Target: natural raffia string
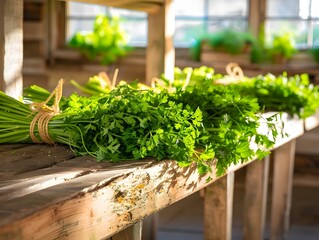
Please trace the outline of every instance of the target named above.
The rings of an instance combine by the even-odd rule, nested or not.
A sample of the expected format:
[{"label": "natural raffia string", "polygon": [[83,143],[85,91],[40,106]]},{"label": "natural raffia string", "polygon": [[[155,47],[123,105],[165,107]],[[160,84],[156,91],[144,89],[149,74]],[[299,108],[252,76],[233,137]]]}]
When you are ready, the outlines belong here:
[{"label": "natural raffia string", "polygon": [[235,79],[240,79],[244,77],[244,75],[243,71],[239,66],[237,63],[228,63],[226,67],[226,71],[229,76]]},{"label": "natural raffia string", "polygon": [[238,82],[243,80],[244,76],[244,75],[243,71],[237,63],[228,63],[226,67],[226,71],[227,75],[226,75],[221,79],[215,80],[214,83],[217,84],[223,84],[225,85]]},{"label": "natural raffia string", "polygon": [[[37,112],[36,116],[33,119],[30,124],[30,136],[33,142],[38,143],[42,142],[35,136],[34,131],[35,126],[37,123],[39,134],[39,135],[42,141],[48,144],[54,144],[55,142],[50,138],[48,129],[48,125],[51,118],[56,115],[60,113],[59,105],[62,95],[63,78],[58,83],[57,87],[55,88],[47,99],[46,101],[39,103],[32,103],[30,107],[33,112]],[[54,103],[51,107],[47,106],[47,104],[51,99],[51,98],[55,96]]]}]

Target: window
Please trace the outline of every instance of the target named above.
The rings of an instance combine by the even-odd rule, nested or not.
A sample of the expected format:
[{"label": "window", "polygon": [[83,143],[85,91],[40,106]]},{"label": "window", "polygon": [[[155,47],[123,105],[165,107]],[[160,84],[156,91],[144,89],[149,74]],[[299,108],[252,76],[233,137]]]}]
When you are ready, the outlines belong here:
[{"label": "window", "polygon": [[226,1],[214,0],[197,0],[195,5],[193,0],[175,0],[175,13],[176,17],[175,36],[175,45],[180,46],[188,46],[192,43],[192,38],[196,35],[207,32],[215,32],[224,28],[232,28],[238,30],[244,31],[248,29],[248,0],[230,0]]},{"label": "window", "polygon": [[268,0],[267,5],[267,12],[265,28],[266,36],[268,42],[274,34],[279,34],[285,32],[289,32],[293,34],[296,42],[297,47],[302,48],[308,48],[314,45],[319,45],[319,0]]},{"label": "window", "polygon": [[[174,40],[176,46],[189,46],[192,42],[193,37],[204,32],[213,32],[225,28],[232,28],[244,31],[248,29],[248,0],[230,0],[226,1],[214,0],[196,0],[196,5],[194,0],[174,0],[176,16],[175,29],[175,36]],[[67,27],[67,40],[77,31],[91,30],[95,16],[98,14],[106,14],[112,16],[116,15],[124,19],[123,26],[131,37],[130,44],[138,46],[145,46],[147,39],[147,14],[142,12],[119,9],[104,6],[74,2],[68,2]]]},{"label": "window", "polygon": [[101,5],[90,4],[75,2],[68,2],[67,27],[67,33],[66,37],[68,41],[73,34],[78,31],[91,31],[93,26],[93,22],[97,14],[102,14],[112,16],[119,16],[124,19],[122,26],[126,30],[130,37],[130,44],[138,46],[140,45],[144,46],[146,44],[147,34],[147,14],[142,12],[119,9],[108,7]]}]

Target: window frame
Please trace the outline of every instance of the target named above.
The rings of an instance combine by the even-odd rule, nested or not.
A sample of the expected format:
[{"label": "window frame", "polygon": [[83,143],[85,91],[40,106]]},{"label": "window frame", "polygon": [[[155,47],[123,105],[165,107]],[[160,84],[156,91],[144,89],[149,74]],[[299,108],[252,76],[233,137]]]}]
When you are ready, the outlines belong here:
[{"label": "window frame", "polygon": [[[74,61],[75,60],[83,61],[83,60],[78,52],[68,47],[65,43],[66,34],[67,26],[67,1],[63,1],[49,0],[49,20],[48,18],[49,26],[49,38],[48,42],[49,50],[48,48],[49,63],[53,64],[56,60],[61,59]],[[205,19],[207,24],[209,20],[236,19],[247,19],[247,23],[248,29],[250,29],[253,35],[257,36],[260,30],[261,23],[265,19],[265,15],[261,13],[265,13],[265,4],[266,0],[247,0],[248,2],[247,17],[209,17]],[[177,53],[181,53],[182,56],[185,56],[184,52],[189,50],[187,50],[189,46],[176,46],[175,49],[178,49]],[[145,49],[145,47],[137,47],[137,49]],[[182,17],[177,17],[177,20],[184,18]],[[179,54],[175,55],[178,59]],[[142,50],[139,50],[138,56]],[[194,17],[195,19],[199,17]],[[188,60],[192,60],[190,58]]]}]

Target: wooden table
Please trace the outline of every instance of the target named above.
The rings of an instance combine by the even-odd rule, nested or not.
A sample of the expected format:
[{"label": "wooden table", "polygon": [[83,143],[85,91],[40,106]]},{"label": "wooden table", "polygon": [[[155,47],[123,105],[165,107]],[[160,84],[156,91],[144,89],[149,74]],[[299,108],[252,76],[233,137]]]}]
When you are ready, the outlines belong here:
[{"label": "wooden table", "polygon": [[[243,238],[247,240],[256,239],[262,240],[265,229],[266,213],[266,207],[268,191],[269,173],[269,156],[261,161],[253,161],[240,165],[230,169],[229,173],[219,180],[211,184],[206,188],[204,217],[205,217],[204,235],[206,240],[225,239],[230,240],[232,236],[232,216],[233,196],[234,180],[237,169],[246,166],[246,170],[244,211],[244,217]],[[290,137],[278,138],[272,152],[274,165],[273,178],[272,203],[271,210],[271,240],[282,239],[288,229],[290,216],[291,196],[294,159],[295,139],[303,134],[304,130],[303,121],[295,118],[291,118],[286,114],[283,115],[284,125],[284,130]]]},{"label": "wooden table", "polygon": [[[264,227],[265,213],[265,197],[267,193],[269,162],[268,158],[230,167],[228,173],[219,179],[213,174],[213,181],[206,183],[206,176],[199,176],[195,168],[179,168],[174,161],[160,161],[146,160],[119,164],[99,163],[88,157],[75,157],[67,147],[59,146],[50,147],[41,145],[1,145],[0,150],[1,165],[0,170],[0,239],[99,239],[112,237],[112,239],[141,239],[141,219],[207,186],[205,198],[205,239],[231,239],[231,222],[233,185],[235,170],[247,166],[247,177],[246,184],[250,190],[246,191],[244,235],[246,239],[261,239]],[[174,49],[172,44],[174,15],[171,0],[140,1],[136,0],[80,0],[83,1],[145,11],[149,14],[147,58],[147,80],[162,73],[169,77],[173,73],[174,61]],[[295,139],[303,133],[303,125],[308,130],[314,128],[317,123],[310,125],[294,119],[287,119],[287,131],[291,133],[289,137],[279,140],[273,150],[274,160],[274,173],[273,182],[282,184],[274,184],[271,215],[271,239],[281,239],[289,224],[289,215],[291,196],[291,186],[294,156]],[[22,92],[22,12],[23,0],[1,0],[0,8],[0,89],[13,96],[17,97]]]},{"label": "wooden table", "polygon": [[[25,145],[1,145],[0,150],[1,165],[0,176],[0,239],[100,239],[110,237],[122,230],[141,221],[145,217],[177,201],[206,186],[206,177],[199,177],[196,168],[179,168],[175,161],[158,161],[147,160],[117,164],[103,163],[97,163],[94,159],[87,157],[74,157],[68,147],[61,146]],[[127,239],[140,239],[128,237]]]},{"label": "wooden table", "polygon": [[[266,187],[268,182],[267,173],[267,161],[255,161],[230,167],[227,174],[218,179],[213,172],[213,180],[207,184],[206,180],[207,176],[199,176],[195,167],[183,168],[178,167],[175,161],[167,160],[158,162],[151,159],[113,164],[106,162],[97,162],[90,157],[75,157],[68,147],[64,146],[26,145],[0,145],[0,152],[1,165],[0,170],[0,239],[101,239],[113,237],[112,239],[141,239],[141,221],[147,216],[158,211],[195,192],[208,186],[205,197],[205,239],[230,239],[231,231],[232,189],[235,170],[245,166],[251,170],[246,184],[252,186],[250,191],[246,192],[246,218],[245,231],[248,237],[263,233],[263,229]],[[303,133],[303,121],[292,119],[287,119],[286,130],[290,133],[290,137],[281,139],[274,151],[283,151],[283,156],[275,161],[282,162],[279,168],[282,176],[282,171],[286,171],[284,165],[290,163],[291,156],[294,139]],[[288,185],[283,185],[277,190],[273,190],[274,199],[279,205],[274,206],[273,216],[279,217],[283,212],[287,212],[287,200],[280,197],[291,187],[291,166],[287,176],[281,177],[288,180]],[[215,221],[217,214],[220,220]],[[213,204],[217,202],[226,204]],[[274,176],[274,181],[278,181]]]}]

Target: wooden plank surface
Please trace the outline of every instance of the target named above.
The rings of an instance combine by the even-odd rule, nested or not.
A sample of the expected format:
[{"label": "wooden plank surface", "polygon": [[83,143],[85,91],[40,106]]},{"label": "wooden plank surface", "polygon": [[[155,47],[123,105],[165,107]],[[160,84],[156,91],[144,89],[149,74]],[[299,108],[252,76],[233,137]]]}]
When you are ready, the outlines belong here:
[{"label": "wooden plank surface", "polygon": [[[99,169],[95,171],[84,171],[83,175],[75,171],[71,172],[61,167],[60,175],[52,174],[44,174],[48,169],[42,170],[47,182],[50,177],[55,178],[56,184],[49,184],[47,188],[40,187],[34,191],[31,186],[33,185],[37,186],[35,178],[39,175],[39,169],[34,178],[30,176],[25,182],[30,185],[27,189],[30,189],[28,193],[24,193],[22,197],[10,198],[10,201],[0,201],[0,239],[50,239],[55,238],[64,239],[68,236],[72,239],[85,239],[94,238],[99,239],[111,236],[123,229],[139,221],[146,216],[187,196],[206,185],[206,178],[199,176],[195,168],[179,168],[174,161],[164,161],[160,162],[148,161],[137,161]],[[14,182],[13,185],[8,184],[8,178],[4,177],[0,180],[7,179],[7,184],[0,189],[8,195],[8,191],[15,192],[22,188],[23,183]],[[63,183],[63,169],[66,177]],[[15,186],[19,186],[16,191]]]},{"label": "wooden plank surface", "polygon": [[5,146],[1,146],[0,154],[1,162],[0,174],[0,178],[6,176],[8,177],[14,175],[25,172],[32,171],[46,167],[50,167],[56,163],[61,162],[74,157],[73,152],[66,146],[52,146],[29,144],[19,145],[23,147],[19,147],[18,145],[13,145],[13,150],[7,147],[12,145]]},{"label": "wooden plank surface", "polygon": [[6,93],[11,96],[16,98],[21,95],[22,91],[22,73],[23,51],[23,32],[22,28],[23,6],[23,0],[1,0],[0,3],[0,90]]},{"label": "wooden plank surface", "polygon": [[319,126],[319,109],[317,109],[316,113],[313,115],[305,119],[304,124],[305,131],[309,131]]}]

